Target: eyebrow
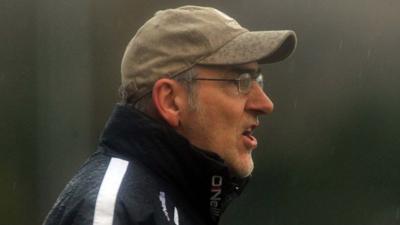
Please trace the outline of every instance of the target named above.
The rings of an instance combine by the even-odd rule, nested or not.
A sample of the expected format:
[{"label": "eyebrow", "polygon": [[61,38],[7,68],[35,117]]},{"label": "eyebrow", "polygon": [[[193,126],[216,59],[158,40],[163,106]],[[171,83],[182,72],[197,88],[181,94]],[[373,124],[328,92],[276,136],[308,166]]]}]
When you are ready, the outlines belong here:
[{"label": "eyebrow", "polygon": [[248,67],[238,64],[236,65],[228,65],[223,68],[222,69],[220,65],[199,65],[199,66],[207,68],[212,68],[223,71],[226,71],[221,73],[221,74],[223,77],[232,78],[232,76],[231,72],[235,73],[235,76],[239,74],[245,73],[249,73],[254,76],[256,76],[262,72],[261,69],[262,68],[258,66],[255,68]]},{"label": "eyebrow", "polygon": [[232,70],[242,72],[251,72],[249,73],[260,72],[261,70],[261,68],[260,67],[254,68],[244,67],[241,65],[233,65],[231,66]]},{"label": "eyebrow", "polygon": [[238,66],[233,66],[230,70],[238,74],[245,73],[249,73],[253,75],[253,76],[255,75],[257,76],[260,72],[261,74],[261,68],[259,67],[255,69],[251,68],[249,68]]}]

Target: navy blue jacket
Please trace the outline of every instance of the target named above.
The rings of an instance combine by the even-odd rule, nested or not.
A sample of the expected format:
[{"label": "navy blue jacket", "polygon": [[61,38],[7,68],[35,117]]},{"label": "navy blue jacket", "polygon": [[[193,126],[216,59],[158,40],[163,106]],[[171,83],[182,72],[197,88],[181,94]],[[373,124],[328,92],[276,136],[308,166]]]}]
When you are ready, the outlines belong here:
[{"label": "navy blue jacket", "polygon": [[168,126],[124,105],[117,104],[105,128],[97,150],[79,170],[62,192],[45,220],[44,225],[162,225],[166,224],[183,225],[210,225],[217,224],[222,213],[230,202],[239,195],[248,179],[237,179],[231,176],[228,169],[217,155],[195,148],[183,137]]}]

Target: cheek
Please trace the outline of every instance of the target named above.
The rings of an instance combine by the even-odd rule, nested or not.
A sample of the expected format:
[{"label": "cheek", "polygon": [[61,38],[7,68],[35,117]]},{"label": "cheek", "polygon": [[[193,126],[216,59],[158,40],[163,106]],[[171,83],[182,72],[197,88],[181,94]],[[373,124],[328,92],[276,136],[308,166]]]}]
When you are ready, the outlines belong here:
[{"label": "cheek", "polygon": [[[206,124],[205,129],[211,130],[211,132],[219,133],[217,135],[224,135],[234,136],[238,133],[241,128],[243,117],[243,107],[240,107],[240,103],[236,102],[231,102],[226,100],[222,100],[217,103],[214,99],[206,102],[198,109],[202,111],[203,118],[203,122]],[[230,137],[220,138],[221,140],[229,138]]]}]

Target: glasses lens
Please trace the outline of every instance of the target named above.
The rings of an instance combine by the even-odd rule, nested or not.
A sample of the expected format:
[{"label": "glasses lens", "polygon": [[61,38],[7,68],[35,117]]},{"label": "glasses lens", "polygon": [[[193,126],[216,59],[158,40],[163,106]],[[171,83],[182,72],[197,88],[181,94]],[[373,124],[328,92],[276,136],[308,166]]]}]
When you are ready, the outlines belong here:
[{"label": "glasses lens", "polygon": [[259,73],[255,80],[256,80],[257,84],[262,88],[264,87],[263,76],[261,73]]},{"label": "glasses lens", "polygon": [[248,93],[250,91],[252,80],[251,75],[248,73],[244,73],[240,75],[238,79],[239,81],[239,91],[243,93]]}]

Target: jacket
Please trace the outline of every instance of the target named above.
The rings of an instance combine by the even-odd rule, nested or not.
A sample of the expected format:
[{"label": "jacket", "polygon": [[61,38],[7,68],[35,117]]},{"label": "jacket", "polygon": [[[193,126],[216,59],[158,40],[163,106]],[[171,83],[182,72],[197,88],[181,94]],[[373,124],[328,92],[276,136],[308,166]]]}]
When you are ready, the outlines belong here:
[{"label": "jacket", "polygon": [[215,154],[194,147],[183,137],[170,127],[122,104],[117,104],[102,134],[97,150],[83,165],[62,192],[45,220],[44,225],[176,225],[217,225],[221,215],[231,201],[240,194],[249,178],[237,179],[232,176],[222,160]]}]

